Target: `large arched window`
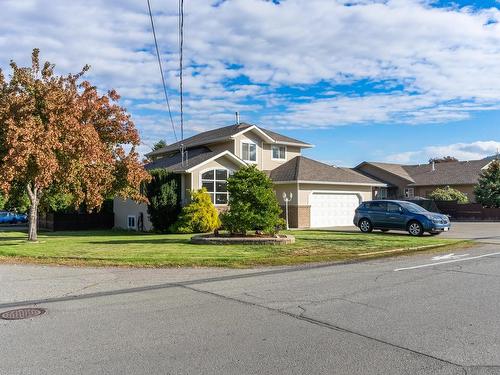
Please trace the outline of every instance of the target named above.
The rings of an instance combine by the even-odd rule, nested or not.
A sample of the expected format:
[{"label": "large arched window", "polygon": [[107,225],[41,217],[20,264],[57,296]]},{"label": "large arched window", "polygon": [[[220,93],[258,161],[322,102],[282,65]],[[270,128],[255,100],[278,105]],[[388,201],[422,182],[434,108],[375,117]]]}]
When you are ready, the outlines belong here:
[{"label": "large arched window", "polygon": [[202,187],[206,188],[211,197],[212,203],[219,205],[223,205],[228,203],[227,180],[229,173],[228,169],[212,169],[206,171],[201,174],[201,183]]}]

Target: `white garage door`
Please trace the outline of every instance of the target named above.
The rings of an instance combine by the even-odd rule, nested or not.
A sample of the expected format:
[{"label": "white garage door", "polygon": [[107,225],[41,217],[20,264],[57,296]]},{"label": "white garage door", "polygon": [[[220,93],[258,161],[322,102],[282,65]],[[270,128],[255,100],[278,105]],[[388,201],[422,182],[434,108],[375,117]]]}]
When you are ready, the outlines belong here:
[{"label": "white garage door", "polygon": [[348,226],[353,225],[353,220],[355,213],[355,209],[360,205],[360,199],[357,194],[347,193],[314,193],[310,195],[311,217],[311,227],[315,227]]}]

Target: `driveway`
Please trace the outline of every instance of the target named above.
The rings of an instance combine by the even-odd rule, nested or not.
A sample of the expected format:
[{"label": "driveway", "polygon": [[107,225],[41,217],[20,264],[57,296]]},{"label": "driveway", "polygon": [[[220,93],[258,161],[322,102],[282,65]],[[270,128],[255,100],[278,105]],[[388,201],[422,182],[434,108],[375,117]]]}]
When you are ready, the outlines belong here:
[{"label": "driveway", "polygon": [[[500,243],[500,222],[452,222],[452,227],[450,232],[443,233],[440,235],[444,238],[469,239],[481,242],[490,243]],[[359,232],[358,228],[354,226],[347,227],[341,227],[323,228],[328,230],[348,232]],[[407,232],[402,232],[390,231],[389,233],[405,233]]]},{"label": "driveway", "polygon": [[[15,265],[0,265],[0,312],[14,308],[36,305],[47,309],[46,314],[28,320],[0,321],[0,330],[3,344],[0,348],[0,374],[347,374],[439,374],[500,374],[500,325],[497,320],[500,306],[500,244],[494,242],[447,254],[422,254],[376,260],[355,264],[236,270],[212,269],[156,269],[82,268]],[[493,237],[493,232],[483,233],[481,229],[480,237]]]}]

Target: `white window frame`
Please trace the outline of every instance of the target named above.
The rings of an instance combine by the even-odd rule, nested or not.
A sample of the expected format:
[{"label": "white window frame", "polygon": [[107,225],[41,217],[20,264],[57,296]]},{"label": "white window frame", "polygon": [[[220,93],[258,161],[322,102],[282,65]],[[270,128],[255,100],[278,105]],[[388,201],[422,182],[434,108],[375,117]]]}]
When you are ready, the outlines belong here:
[{"label": "white window frame", "polygon": [[[227,178],[233,173],[233,171],[227,168],[221,167],[213,167],[211,168],[205,169],[200,172],[199,177],[199,188],[201,189],[203,186],[203,182],[205,181],[209,181],[214,183],[214,192],[208,192],[208,193],[211,197],[213,193],[213,199],[212,203],[216,206],[227,206],[227,203],[223,204],[217,204],[216,201],[216,195],[219,194],[226,194],[227,198],[227,202],[229,198],[229,192],[217,192],[216,186],[216,182],[219,181],[223,181],[221,180],[217,180],[216,175],[216,171],[219,170],[223,170],[227,171]],[[210,171],[214,171],[214,175],[213,179],[203,179],[202,176],[205,173]]]},{"label": "white window frame", "polygon": [[[256,164],[258,163],[258,148],[256,143],[252,141],[248,140],[242,140],[241,143],[240,147],[240,151],[241,159],[247,163],[251,163]],[[253,160],[247,160],[243,158],[243,145],[245,144],[250,145],[254,145],[255,147],[255,161]]]},{"label": "white window frame", "polygon": [[[128,215],[127,218],[127,228],[130,229],[137,229],[137,217],[134,215]],[[133,218],[133,221],[134,225],[132,226],[130,226],[130,219]]]},{"label": "white window frame", "polygon": [[[286,161],[287,155],[287,146],[285,145],[278,144],[274,144],[272,145],[271,146],[271,160],[276,161]],[[277,148],[283,147],[284,149],[284,158],[275,158],[274,155],[273,150],[275,147],[279,147]]]},{"label": "white window frame", "polygon": [[414,188],[410,187],[409,188],[405,188],[404,192],[405,198],[409,198],[410,199],[415,197],[415,193]]}]

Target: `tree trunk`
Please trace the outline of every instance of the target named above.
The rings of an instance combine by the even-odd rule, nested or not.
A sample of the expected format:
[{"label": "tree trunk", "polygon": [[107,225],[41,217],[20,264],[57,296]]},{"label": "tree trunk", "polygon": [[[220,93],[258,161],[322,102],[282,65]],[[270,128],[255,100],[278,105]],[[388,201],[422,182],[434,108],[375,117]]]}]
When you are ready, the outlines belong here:
[{"label": "tree trunk", "polygon": [[37,188],[32,188],[29,183],[27,187],[28,194],[30,201],[30,205],[28,221],[28,240],[36,242],[37,240],[37,236],[38,214],[39,192]]}]

